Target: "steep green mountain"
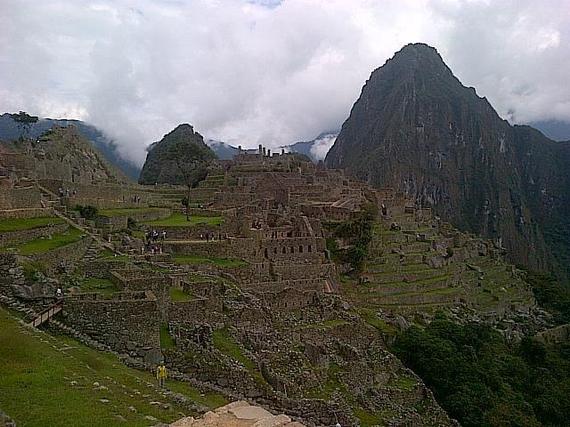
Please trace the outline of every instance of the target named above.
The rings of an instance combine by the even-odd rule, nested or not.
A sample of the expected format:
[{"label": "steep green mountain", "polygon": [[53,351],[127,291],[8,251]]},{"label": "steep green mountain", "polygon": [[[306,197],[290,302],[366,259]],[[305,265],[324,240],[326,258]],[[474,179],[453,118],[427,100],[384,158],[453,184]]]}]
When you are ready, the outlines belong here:
[{"label": "steep green mountain", "polygon": [[196,171],[205,167],[208,163],[216,158],[215,154],[204,142],[203,137],[188,124],[181,124],[172,131],[164,136],[162,140],[154,143],[149,146],[146,160],[141,172],[139,180],[139,184],[151,184],[160,183],[186,185],[191,182]]},{"label": "steep green mountain", "polygon": [[63,127],[74,126],[83,137],[87,138],[103,155],[107,161],[118,168],[131,179],[136,180],[138,177],[140,169],[137,165],[119,156],[115,142],[94,126],[79,120],[61,119],[39,118],[35,117],[35,121],[21,121],[18,117],[24,117],[26,113],[13,114],[5,113],[0,115],[0,141],[9,142],[16,141],[22,137],[27,138],[36,139],[55,126]]},{"label": "steep green mountain", "polygon": [[433,206],[438,214],[455,225],[491,238],[508,250],[512,260],[535,269],[549,269],[556,263],[559,272],[569,269],[570,252],[570,143],[554,142],[530,126],[513,126],[501,119],[486,99],[478,96],[475,89],[463,86],[446,65],[436,50],[424,44],[411,44],[406,46],[384,65],[373,72],[326,158],[327,166],[345,168],[355,175],[378,187],[391,187],[403,192],[420,204]]}]

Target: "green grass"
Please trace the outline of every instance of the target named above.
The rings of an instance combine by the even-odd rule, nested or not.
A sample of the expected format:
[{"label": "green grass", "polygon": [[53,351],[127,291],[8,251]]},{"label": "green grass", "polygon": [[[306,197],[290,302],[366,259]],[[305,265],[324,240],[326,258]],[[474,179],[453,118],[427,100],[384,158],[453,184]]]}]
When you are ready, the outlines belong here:
[{"label": "green grass", "polygon": [[230,335],[226,328],[213,331],[213,344],[216,349],[242,364],[250,371],[256,370],[256,365],[247,357],[243,353],[239,346]]},{"label": "green grass", "polygon": [[194,298],[193,297],[190,293],[186,292],[182,289],[175,287],[171,287],[169,291],[170,295],[171,301],[176,302],[183,302],[190,301]]},{"label": "green grass", "polygon": [[178,382],[173,383],[171,382],[167,385],[171,390],[182,394],[186,396],[195,402],[199,404],[207,407],[210,409],[214,409],[225,405],[229,403],[229,401],[226,397],[222,395],[217,393],[209,392],[203,393],[198,390],[190,386],[186,383]]},{"label": "green grass", "polygon": [[99,293],[105,295],[111,295],[120,290],[111,280],[91,277],[84,280],[79,287],[80,292],[92,292]]},{"label": "green grass", "polygon": [[169,331],[168,324],[161,324],[160,331],[160,340],[161,348],[166,350],[176,348],[176,344]]},{"label": "green grass", "polygon": [[382,319],[377,316],[374,310],[362,308],[357,311],[367,323],[375,328],[381,332],[390,335],[396,335],[397,331],[395,327],[387,323]]},{"label": "green grass", "polygon": [[408,391],[412,391],[418,384],[417,380],[411,377],[405,376],[400,376],[389,382],[388,386],[393,387],[399,390]]},{"label": "green grass", "polygon": [[353,408],[354,415],[360,420],[360,426],[363,427],[383,425],[383,418],[379,415],[368,411],[361,408]]},{"label": "green grass", "polygon": [[345,320],[341,319],[329,319],[331,320],[327,320],[320,322],[316,323],[312,323],[301,326],[301,329],[306,329],[311,328],[320,329],[324,330],[333,328],[335,327],[349,324],[349,322]]},{"label": "green grass", "polygon": [[24,262],[21,264],[23,271],[24,275],[27,280],[34,281],[38,272],[43,274],[47,271],[47,267],[43,263],[36,261],[31,261],[29,262]]},{"label": "green grass", "polygon": [[51,239],[45,238],[36,239],[17,246],[16,247],[21,255],[30,255],[44,253],[75,242],[79,241],[83,233],[79,230],[71,227],[66,233],[58,234],[54,234]]},{"label": "green grass", "polygon": [[197,264],[213,264],[222,267],[240,267],[248,265],[248,263],[244,261],[239,259],[227,258],[218,258],[214,257],[210,258],[198,256],[188,255],[178,255],[173,257],[175,263],[180,265]]},{"label": "green grass", "polygon": [[131,258],[127,255],[118,255],[109,249],[108,250],[107,248],[102,251],[98,253],[98,259],[112,260],[119,261],[127,261]]},{"label": "green grass", "polygon": [[146,222],[145,224],[153,226],[193,226],[199,224],[203,224],[213,226],[221,225],[223,222],[223,218],[219,216],[190,216],[188,221],[185,214],[179,213],[174,213],[169,217],[164,219]]},{"label": "green grass", "polygon": [[145,213],[150,212],[161,211],[161,208],[119,208],[115,209],[105,209],[98,211],[98,215],[101,216],[107,217],[128,216],[138,213]]},{"label": "green grass", "polygon": [[0,232],[8,232],[15,231],[32,229],[37,228],[44,227],[51,224],[61,224],[64,222],[61,218],[55,217],[38,217],[36,218],[18,218],[2,219],[0,222]]},{"label": "green grass", "polygon": [[335,363],[331,363],[328,368],[326,373],[327,375],[326,382],[320,387],[310,391],[307,393],[307,397],[321,399],[325,400],[329,400],[333,393],[337,390],[344,394],[346,390],[344,386],[338,378],[338,374],[341,372],[341,368]]},{"label": "green grass", "polygon": [[[125,367],[114,355],[95,351],[67,337],[50,335],[23,326],[5,311],[0,308],[0,389],[0,407],[15,420],[18,426],[33,427],[54,426],[113,426],[117,425],[146,426],[159,423],[144,418],[148,415],[157,418],[160,422],[169,423],[181,417],[179,413],[192,414],[167,396],[162,395],[155,386],[156,381],[153,374]],[[203,396],[187,384],[168,380],[166,387],[183,394],[198,403],[207,402],[213,407],[226,402],[220,396]],[[170,404],[168,409],[149,404],[152,400]],[[99,399],[108,399],[109,403],[103,403]],[[119,421],[117,415],[122,417],[127,421]],[[94,386],[95,381],[105,388]],[[132,411],[128,407],[136,408],[136,412]],[[201,398],[194,400],[195,395]]]}]

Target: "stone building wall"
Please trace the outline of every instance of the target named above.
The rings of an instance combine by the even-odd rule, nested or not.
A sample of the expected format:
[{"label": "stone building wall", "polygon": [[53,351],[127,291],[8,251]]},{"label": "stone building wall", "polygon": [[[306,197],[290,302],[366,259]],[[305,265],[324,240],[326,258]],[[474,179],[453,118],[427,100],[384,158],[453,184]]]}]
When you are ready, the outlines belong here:
[{"label": "stone building wall", "polygon": [[35,208],[41,208],[41,195],[39,189],[35,186],[28,186],[30,187],[14,188],[9,189],[3,188],[0,192],[0,209],[12,209]]},{"label": "stone building wall", "polygon": [[223,307],[222,300],[218,298],[196,298],[192,300],[181,302],[171,302],[168,311],[168,318],[169,322],[188,324],[214,324],[223,322],[224,317],[222,313]]},{"label": "stone building wall", "polygon": [[53,209],[49,208],[25,208],[21,209],[14,209],[0,210],[0,219],[17,218],[23,219],[25,218],[29,218],[46,217],[53,216]]},{"label": "stone building wall", "polygon": [[291,288],[306,291],[317,291],[322,292],[325,288],[325,278],[314,278],[312,279],[282,280],[275,281],[257,282],[242,283],[240,287],[249,291],[262,293],[269,292],[280,292],[286,289]]},{"label": "stone building wall", "polygon": [[153,221],[168,218],[173,212],[167,208],[155,208],[157,209],[134,211],[127,215],[113,216],[97,216],[96,223],[97,227],[104,228],[107,230],[114,231],[126,229],[128,224],[128,219],[130,218],[138,222]]},{"label": "stone building wall", "polygon": [[230,249],[230,244],[229,240],[215,241],[207,241],[166,241],[163,245],[165,252],[176,254],[185,254],[208,257],[228,257],[233,253],[234,255],[241,252],[232,252]]},{"label": "stone building wall", "polygon": [[164,321],[167,317],[168,304],[170,303],[170,289],[173,285],[173,279],[163,274],[147,270],[122,270],[111,272],[111,279],[122,291],[129,292],[151,291],[156,299],[161,317]]},{"label": "stone building wall", "polygon": [[317,293],[316,291],[306,291],[302,289],[294,288],[286,288],[281,291],[273,292],[265,292],[260,295],[265,304],[275,311],[290,311],[304,308],[314,304]]},{"label": "stone building wall", "polygon": [[22,270],[18,264],[16,255],[7,253],[0,253],[0,271],[3,274],[0,274],[0,295],[11,297],[15,296],[14,291],[15,286],[24,285],[24,278]]},{"label": "stone building wall", "polygon": [[151,362],[156,362],[157,354],[160,354],[160,317],[156,299],[151,292],[117,293],[113,299],[104,299],[98,294],[79,294],[65,298],[64,307],[64,314],[65,322],[77,330],[106,345],[115,351]]},{"label": "stone building wall", "polygon": [[535,338],[545,344],[557,344],[566,343],[570,341],[570,324],[565,324],[557,327],[546,330],[537,334]]}]

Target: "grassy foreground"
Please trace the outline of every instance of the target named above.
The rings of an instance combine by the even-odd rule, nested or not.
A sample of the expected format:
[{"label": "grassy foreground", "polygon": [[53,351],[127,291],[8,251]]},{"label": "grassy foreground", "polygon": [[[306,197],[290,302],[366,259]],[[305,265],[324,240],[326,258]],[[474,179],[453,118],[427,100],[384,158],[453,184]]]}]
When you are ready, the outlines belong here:
[{"label": "grassy foreground", "polygon": [[[171,422],[184,415],[193,415],[184,408],[176,404],[168,394],[156,388],[154,377],[151,373],[138,371],[124,366],[114,355],[95,351],[67,337],[50,335],[24,326],[0,307],[0,408],[15,420],[18,426],[147,426]],[[203,394],[184,383],[168,380],[167,388],[183,394],[191,400],[210,407],[226,404],[224,397],[213,394]]]}]

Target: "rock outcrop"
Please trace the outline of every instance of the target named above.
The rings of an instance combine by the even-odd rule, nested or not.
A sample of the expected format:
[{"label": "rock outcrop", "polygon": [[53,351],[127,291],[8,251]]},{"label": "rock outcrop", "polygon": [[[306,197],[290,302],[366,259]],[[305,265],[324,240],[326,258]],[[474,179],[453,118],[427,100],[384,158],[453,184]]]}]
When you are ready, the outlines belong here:
[{"label": "rock outcrop", "polygon": [[187,417],[179,420],[171,424],[172,427],[270,427],[303,427],[304,425],[298,422],[292,421],[291,418],[285,415],[274,415],[262,408],[257,406],[253,406],[244,401],[238,401],[229,404],[207,413],[202,417],[198,419],[191,417]]},{"label": "rock outcrop", "polygon": [[141,172],[139,180],[139,184],[153,184],[157,183],[187,185],[193,180],[194,171],[203,167],[216,158],[215,154],[204,142],[203,137],[188,124],[182,124],[163,137],[161,141],[153,143],[148,150],[147,158]]},{"label": "rock outcrop", "polygon": [[570,201],[570,143],[558,143],[548,139],[538,131],[528,126],[513,126],[501,119],[486,99],[478,96],[474,89],[463,86],[446,65],[436,50],[424,44],[411,44],[406,46],[383,66],[374,71],[365,85],[326,160],[328,167],[345,168],[358,177],[378,187],[392,187],[404,192],[419,204],[433,206],[438,214],[455,225],[488,237],[507,248],[512,260],[535,269],[545,269],[567,265],[570,252],[570,242],[568,238]]}]

